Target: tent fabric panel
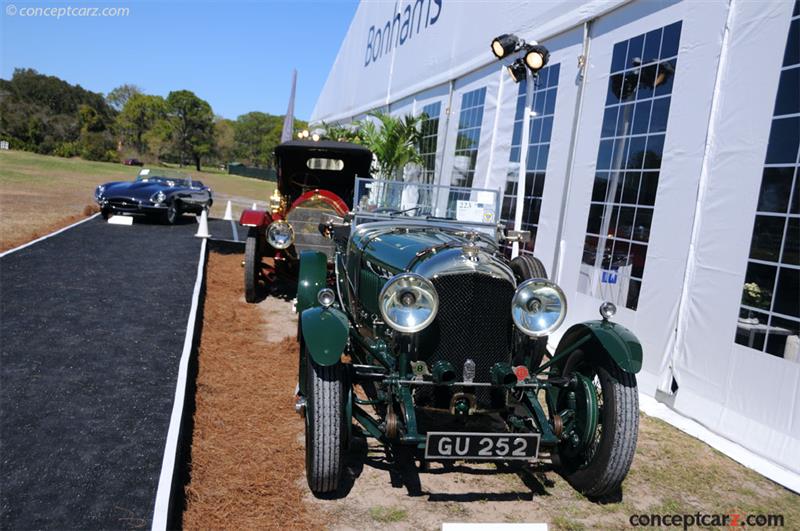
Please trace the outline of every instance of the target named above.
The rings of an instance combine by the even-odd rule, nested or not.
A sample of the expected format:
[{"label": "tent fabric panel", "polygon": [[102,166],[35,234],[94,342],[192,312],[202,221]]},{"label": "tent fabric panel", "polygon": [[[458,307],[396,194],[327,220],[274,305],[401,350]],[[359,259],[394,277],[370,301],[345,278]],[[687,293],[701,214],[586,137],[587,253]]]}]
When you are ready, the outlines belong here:
[{"label": "tent fabric panel", "polygon": [[750,449],[800,474],[800,413],[798,403],[800,365],[736,344],[734,340],[757,203],[792,4],[788,2],[773,1],[761,3],[734,2],[718,100],[718,109],[713,118],[706,176],[699,204],[693,253],[690,257],[685,316],[682,320],[673,363],[675,374],[680,386],[675,403],[675,408]]}]

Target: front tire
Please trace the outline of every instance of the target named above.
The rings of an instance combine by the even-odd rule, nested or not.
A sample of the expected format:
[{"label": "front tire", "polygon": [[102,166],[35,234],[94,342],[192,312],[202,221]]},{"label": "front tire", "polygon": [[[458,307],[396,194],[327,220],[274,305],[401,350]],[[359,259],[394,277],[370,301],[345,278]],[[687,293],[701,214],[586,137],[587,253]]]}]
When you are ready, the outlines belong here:
[{"label": "front tire", "polygon": [[175,225],[179,220],[182,214],[180,203],[177,201],[172,201],[168,206],[165,217],[166,221],[169,225]]},{"label": "front tire", "polygon": [[577,453],[566,447],[570,442],[562,443],[560,450],[564,478],[576,489],[590,498],[601,499],[618,492],[632,464],[638,436],[639,412],[637,385],[635,375],[624,371],[609,359],[597,365],[590,362],[583,352],[577,351],[567,362],[563,374],[567,376],[577,371],[593,381],[597,395],[599,413],[595,438]]},{"label": "front tire", "polygon": [[261,258],[259,240],[259,232],[255,227],[251,227],[248,232],[245,248],[245,267],[244,282],[245,300],[249,303],[254,303],[257,299],[261,269]]},{"label": "front tire", "polygon": [[324,367],[313,362],[309,352],[305,350],[307,377],[306,382],[307,396],[305,441],[306,445],[306,470],[307,482],[312,493],[317,497],[337,491],[341,483],[343,472],[343,453],[346,441],[344,415],[345,407],[344,368],[341,363]]}]

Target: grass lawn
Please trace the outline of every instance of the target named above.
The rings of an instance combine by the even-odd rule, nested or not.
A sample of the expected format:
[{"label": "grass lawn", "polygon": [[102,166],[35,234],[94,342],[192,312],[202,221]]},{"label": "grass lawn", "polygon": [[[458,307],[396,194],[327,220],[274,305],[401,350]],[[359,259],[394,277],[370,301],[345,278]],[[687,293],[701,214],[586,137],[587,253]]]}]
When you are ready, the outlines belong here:
[{"label": "grass lawn", "polygon": [[[95,205],[93,195],[96,186],[107,181],[122,180],[133,180],[140,168],[124,166],[117,163],[91,162],[76,158],[70,159],[41,155],[20,151],[0,151],[0,249],[6,249],[33,239],[59,227],[78,220],[89,212]],[[222,217],[228,199],[234,204],[234,217],[246,206],[258,200],[263,207],[275,185],[269,182],[216,172],[196,172],[186,167],[186,172],[213,188],[215,202],[210,215]]]}]

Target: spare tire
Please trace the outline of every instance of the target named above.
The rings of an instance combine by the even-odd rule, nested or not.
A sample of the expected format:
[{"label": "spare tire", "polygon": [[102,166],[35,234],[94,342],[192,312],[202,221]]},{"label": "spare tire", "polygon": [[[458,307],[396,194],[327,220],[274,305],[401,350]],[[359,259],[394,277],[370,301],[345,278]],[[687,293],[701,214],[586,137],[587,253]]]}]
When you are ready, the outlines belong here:
[{"label": "spare tire", "polygon": [[518,283],[533,278],[548,279],[548,275],[545,267],[539,259],[529,254],[522,254],[510,261],[510,266],[515,275]]}]

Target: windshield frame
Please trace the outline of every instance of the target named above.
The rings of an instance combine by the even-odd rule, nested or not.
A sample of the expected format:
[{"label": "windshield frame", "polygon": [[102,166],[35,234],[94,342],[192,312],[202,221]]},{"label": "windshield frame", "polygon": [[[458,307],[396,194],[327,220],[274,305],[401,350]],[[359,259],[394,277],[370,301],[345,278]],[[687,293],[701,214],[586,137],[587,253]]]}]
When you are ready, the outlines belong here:
[{"label": "windshield frame", "polygon": [[[365,223],[390,221],[401,223],[412,221],[446,226],[452,228],[475,231],[496,236],[502,197],[499,189],[479,188],[429,184],[421,182],[397,180],[385,180],[360,177],[356,179],[352,211],[354,228]],[[413,187],[417,195],[416,202],[422,200],[424,204],[415,204],[402,194]],[[378,206],[378,202],[373,202],[375,193],[382,195],[384,200],[393,206]],[[423,209],[427,214],[418,213]],[[386,200],[388,194],[391,198]]]},{"label": "windshield frame", "polygon": [[191,176],[187,174],[170,169],[148,168],[142,168],[138,173],[135,180],[145,182],[151,182],[163,184],[170,186],[178,186],[190,188],[195,187]]}]

